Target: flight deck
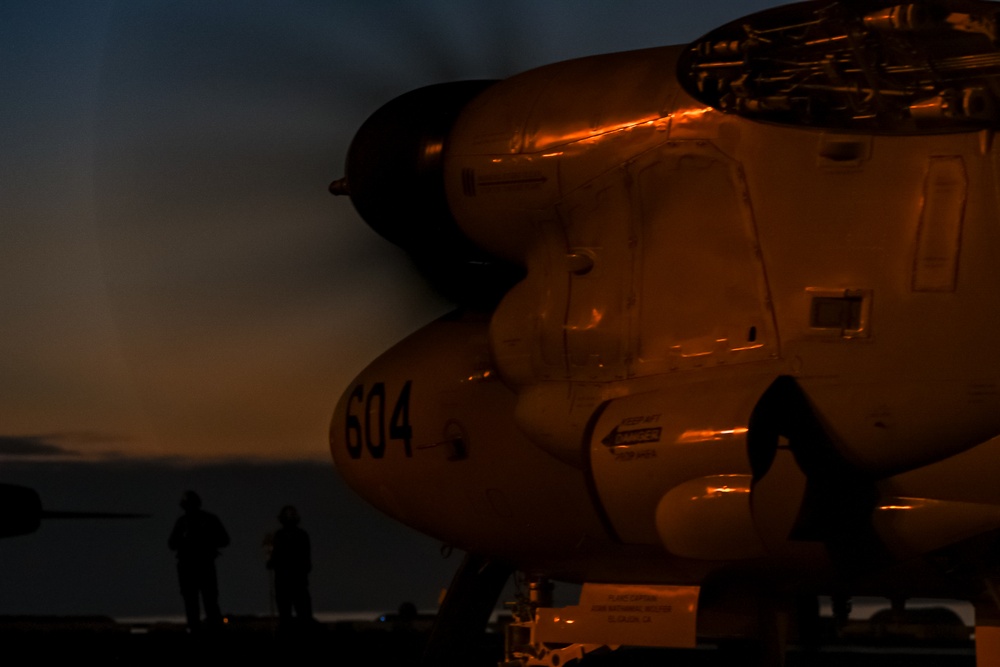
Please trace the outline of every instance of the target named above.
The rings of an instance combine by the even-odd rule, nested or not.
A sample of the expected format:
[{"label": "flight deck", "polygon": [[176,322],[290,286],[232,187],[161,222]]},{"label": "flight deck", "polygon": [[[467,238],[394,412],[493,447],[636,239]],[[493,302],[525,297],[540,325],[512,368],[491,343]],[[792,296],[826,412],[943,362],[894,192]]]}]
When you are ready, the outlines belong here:
[{"label": "flight deck", "polygon": [[[117,622],[109,617],[0,616],[0,638],[7,654],[28,657],[43,664],[68,663],[85,655],[111,665],[127,664],[162,665],[238,664],[246,666],[282,664],[325,665],[348,664],[363,656],[366,665],[417,665],[432,624],[432,617],[420,615],[415,621],[401,623],[391,614],[371,619],[329,622],[280,632],[274,618],[250,616],[229,617],[221,630],[195,635],[189,634],[183,624],[171,622],[142,623]],[[898,626],[882,625],[868,621],[853,621],[837,639],[824,638],[818,649],[791,643],[785,664],[791,667],[971,667],[976,664],[972,640],[938,629],[936,634]],[[710,667],[747,663],[749,646],[704,644],[695,649],[624,648],[606,654],[589,656],[580,663],[585,667]],[[502,630],[494,624],[484,636],[472,667],[494,667],[502,663],[504,643]]]}]

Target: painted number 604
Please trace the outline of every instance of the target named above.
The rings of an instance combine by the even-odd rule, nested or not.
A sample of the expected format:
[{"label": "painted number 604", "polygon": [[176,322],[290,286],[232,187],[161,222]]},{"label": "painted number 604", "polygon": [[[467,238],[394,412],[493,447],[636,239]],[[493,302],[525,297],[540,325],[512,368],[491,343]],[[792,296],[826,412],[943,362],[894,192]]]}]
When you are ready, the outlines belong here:
[{"label": "painted number 604", "polygon": [[[402,440],[406,457],[411,457],[412,429],[409,422],[409,405],[411,386],[411,381],[407,381],[398,395],[387,426],[385,418],[386,408],[386,391],[384,382],[374,383],[366,394],[364,385],[360,384],[355,386],[349,398],[346,409],[345,430],[345,440],[350,458],[360,459],[365,448],[374,459],[384,458],[387,444],[387,430],[389,440]],[[360,410],[356,412],[356,405]]]}]

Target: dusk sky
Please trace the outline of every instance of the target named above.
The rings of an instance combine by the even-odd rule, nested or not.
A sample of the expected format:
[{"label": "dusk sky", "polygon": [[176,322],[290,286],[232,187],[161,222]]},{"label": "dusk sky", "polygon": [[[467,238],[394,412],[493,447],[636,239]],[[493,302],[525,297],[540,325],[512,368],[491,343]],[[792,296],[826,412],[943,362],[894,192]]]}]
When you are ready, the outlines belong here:
[{"label": "dusk sky", "polygon": [[[455,79],[503,77],[545,63],[584,55],[691,41],[714,27],[777,2],[724,0],[433,2],[177,2],[142,0],[131,2],[5,2],[0,5],[0,62],[4,71],[0,130],[0,482],[31,483],[64,493],[63,503],[94,502],[93,509],[113,509],[137,494],[129,487],[101,499],[97,469],[83,491],[71,493],[79,472],[54,480],[52,471],[107,465],[127,487],[130,461],[150,475],[160,461],[178,485],[188,483],[199,465],[274,466],[330,466],[326,433],[333,406],[356,373],[393,343],[451,308],[422,284],[402,253],[366,228],[347,199],[330,197],[326,185],[342,175],[344,157],[354,131],[380,104],[415,87]],[[150,534],[169,530],[181,488],[163,484],[162,515]],[[285,491],[269,487],[263,525],[271,523]],[[31,560],[30,537],[17,546],[0,545],[0,554]],[[306,502],[353,502],[339,488]],[[302,511],[309,529],[320,533],[319,516]],[[13,593],[0,587],[9,614]],[[343,539],[330,539],[330,550],[345,548]]]}]

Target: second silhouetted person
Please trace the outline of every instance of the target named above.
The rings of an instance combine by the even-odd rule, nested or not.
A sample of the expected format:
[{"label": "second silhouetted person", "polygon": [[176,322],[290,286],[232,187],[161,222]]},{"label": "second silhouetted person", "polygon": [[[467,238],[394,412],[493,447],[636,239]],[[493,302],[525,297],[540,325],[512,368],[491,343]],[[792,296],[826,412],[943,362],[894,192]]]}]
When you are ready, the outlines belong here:
[{"label": "second silhouetted person", "polygon": [[266,566],[274,571],[275,596],[279,614],[279,625],[286,627],[291,623],[293,607],[297,620],[301,623],[313,623],[311,599],[308,588],[308,575],[311,570],[311,549],[309,537],[305,530],[299,527],[300,518],[295,507],[289,505],[282,508],[278,517],[282,527],[274,533],[270,558]]}]

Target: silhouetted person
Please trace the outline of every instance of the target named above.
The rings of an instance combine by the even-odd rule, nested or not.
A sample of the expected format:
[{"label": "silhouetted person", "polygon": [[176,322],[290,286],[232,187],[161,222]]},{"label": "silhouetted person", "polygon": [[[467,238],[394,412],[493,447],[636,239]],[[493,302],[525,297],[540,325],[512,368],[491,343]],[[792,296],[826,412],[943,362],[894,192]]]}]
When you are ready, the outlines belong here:
[{"label": "silhouetted person", "polygon": [[197,631],[200,627],[199,594],[205,611],[207,626],[217,628],[222,626],[222,617],[218,601],[218,587],[215,561],[220,549],[229,544],[229,537],[221,522],[215,515],[201,509],[201,500],[197,493],[185,490],[179,503],[185,512],[176,522],[168,541],[169,549],[176,551],[178,575],[188,626],[191,631]]},{"label": "silhouetted person", "polygon": [[266,566],[274,572],[275,597],[279,615],[279,627],[289,627],[293,618],[293,608],[297,620],[301,623],[311,624],[313,620],[311,600],[308,588],[308,575],[311,570],[311,547],[309,537],[306,531],[299,527],[300,518],[295,507],[288,505],[281,509],[278,519],[282,527],[275,532],[272,539],[272,551]]}]

